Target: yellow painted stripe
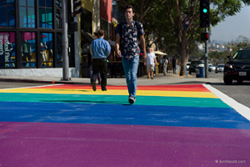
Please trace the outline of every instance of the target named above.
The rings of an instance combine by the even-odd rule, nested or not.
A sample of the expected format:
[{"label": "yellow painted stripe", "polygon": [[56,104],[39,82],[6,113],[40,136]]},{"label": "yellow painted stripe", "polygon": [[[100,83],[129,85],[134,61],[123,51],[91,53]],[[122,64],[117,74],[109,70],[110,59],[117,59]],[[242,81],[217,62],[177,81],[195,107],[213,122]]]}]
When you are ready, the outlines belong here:
[{"label": "yellow painted stripe", "polygon": [[[95,95],[128,95],[128,91],[126,90],[114,90],[102,91],[100,90],[94,91],[90,89],[81,90],[77,89],[32,89],[28,89],[23,88],[19,89],[14,89],[4,90],[0,90],[0,92],[11,93],[35,93],[54,94],[76,94]],[[137,93],[137,95],[146,96],[160,96],[179,97],[190,97],[209,98],[218,98],[213,93],[209,92],[197,92],[177,91],[161,91],[143,90],[138,90]]]}]

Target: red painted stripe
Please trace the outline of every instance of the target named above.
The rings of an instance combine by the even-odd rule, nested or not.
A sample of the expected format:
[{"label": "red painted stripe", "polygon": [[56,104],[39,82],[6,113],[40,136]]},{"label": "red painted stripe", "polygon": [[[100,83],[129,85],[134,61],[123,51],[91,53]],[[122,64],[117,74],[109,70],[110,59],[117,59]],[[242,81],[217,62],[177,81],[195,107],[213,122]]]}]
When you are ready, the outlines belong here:
[{"label": "red painted stripe", "polygon": [[[202,85],[152,85],[148,86],[139,86],[138,85],[137,90],[154,90],[171,91],[194,91],[205,92],[209,92],[209,90]],[[89,85],[82,85],[68,84],[64,84],[64,85],[46,86],[42,87],[38,87],[30,88],[31,89],[91,89],[93,88]],[[109,86],[108,84],[107,89],[110,90],[127,90],[127,86]],[[97,85],[97,88],[100,88],[100,85]]]}]

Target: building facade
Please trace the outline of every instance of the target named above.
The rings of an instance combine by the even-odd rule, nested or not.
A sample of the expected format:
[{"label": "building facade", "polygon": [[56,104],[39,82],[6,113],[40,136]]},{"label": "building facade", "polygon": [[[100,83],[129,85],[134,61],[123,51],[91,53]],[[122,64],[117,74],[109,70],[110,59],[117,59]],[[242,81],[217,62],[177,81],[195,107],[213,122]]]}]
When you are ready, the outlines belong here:
[{"label": "building facade", "polygon": [[[63,60],[62,53],[62,0],[1,0],[0,5],[0,75],[19,76],[49,76],[62,77],[62,64]],[[75,18],[71,18],[71,0],[68,0],[68,14],[69,26],[72,19],[78,23],[78,32],[73,32],[69,30],[68,34],[69,44],[68,49],[70,77],[82,77],[81,73],[88,73],[84,67],[83,69],[84,60],[83,56],[86,55],[90,40],[83,35],[83,32],[90,34],[94,39],[94,32],[101,28],[108,32],[105,37],[107,40],[111,38],[111,26],[112,4],[112,0],[81,0],[84,11]]]},{"label": "building facade", "polygon": [[[0,75],[25,76],[62,76],[62,60],[63,62],[62,53],[62,5],[61,0],[2,0],[0,3],[0,26]],[[74,32],[69,32],[68,36],[69,40],[69,65],[71,73],[75,75],[75,65]],[[69,20],[70,18],[70,10],[69,13]],[[70,5],[70,0],[68,2]]]},{"label": "building facade", "polygon": [[79,35],[80,35],[81,46],[80,51],[80,55],[81,57],[80,62],[81,62],[80,66],[81,72],[80,76],[83,77],[89,77],[90,71],[89,72],[90,58],[89,47],[92,41],[93,40],[97,37],[93,34],[96,32],[100,29],[102,29],[105,31],[105,35],[104,39],[111,41],[112,39],[112,29],[113,31],[112,24],[112,0],[84,0],[82,1],[83,7],[83,12],[79,17],[79,21],[81,26],[79,27],[81,31]]}]

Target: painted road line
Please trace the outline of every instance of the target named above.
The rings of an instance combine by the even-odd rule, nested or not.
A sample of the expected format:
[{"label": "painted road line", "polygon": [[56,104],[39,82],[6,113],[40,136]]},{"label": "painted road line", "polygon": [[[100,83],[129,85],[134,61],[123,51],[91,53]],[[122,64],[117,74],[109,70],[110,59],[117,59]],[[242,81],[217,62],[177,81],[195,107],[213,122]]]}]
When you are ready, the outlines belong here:
[{"label": "painted road line", "polygon": [[17,88],[4,88],[0,90],[6,90],[19,89],[29,89],[34,88],[34,89],[38,88],[47,87],[48,88],[52,86],[56,86],[54,85],[59,86],[63,84],[51,84],[49,85],[35,86],[19,87]]},{"label": "painted road line", "polygon": [[[112,96],[108,95],[90,95],[68,94],[46,94],[24,93],[1,93],[0,101],[5,102],[29,102],[62,103],[79,103],[102,104],[109,104],[128,105],[128,96],[120,95],[116,95]],[[141,105],[170,106],[203,107],[226,108],[231,108],[218,98],[201,98],[179,97],[156,96],[137,96],[134,105]]]},{"label": "painted road line", "polygon": [[250,121],[250,108],[247,107],[239,103],[230,97],[220,91],[216,89],[210,85],[205,84],[203,85],[219,98],[228,105],[235,109],[237,112]]},{"label": "painted road line", "polygon": [[[169,85],[145,86],[138,85],[137,88],[137,90],[150,90],[171,91],[188,91],[205,92],[209,92],[209,90],[202,85],[201,84],[199,85]],[[48,86],[40,87],[42,89],[48,89],[46,88],[52,89],[50,88],[57,89],[76,89],[83,90],[88,89],[92,90],[92,87],[88,85],[76,85],[68,84],[65,84],[57,86],[58,85],[56,85],[52,87],[46,87]],[[127,86],[112,86],[108,85],[106,86],[108,90],[127,90]],[[96,85],[97,89],[101,90],[101,86],[100,85]],[[32,89],[34,88],[29,88]]]},{"label": "painted road line", "polygon": [[[126,90],[114,90],[102,91],[100,90],[94,91],[90,89],[81,90],[77,89],[70,89],[72,90],[66,89],[14,89],[10,90],[0,90],[1,93],[35,93],[54,94],[73,94],[92,95],[92,94],[99,95],[128,95],[128,91]],[[190,97],[209,98],[217,98],[213,93],[209,92],[201,92],[181,91],[160,91],[142,90],[138,90],[137,93],[138,96],[160,96],[179,97]]]},{"label": "painted road line", "polygon": [[168,97],[162,96],[137,96],[135,105],[128,105],[128,95],[98,95],[56,94],[12,93],[0,93],[0,166],[17,166],[21,167],[34,166],[58,166],[62,167],[75,166],[106,166],[110,167],[125,166],[141,166],[145,167],[164,166],[190,167],[197,166],[225,166],[219,160],[242,160],[240,166],[249,167],[250,143],[250,129],[249,121],[243,117],[234,109],[219,98]]},{"label": "painted road line", "polygon": [[132,105],[98,104],[70,103],[57,103],[59,104],[51,103],[7,102],[0,102],[0,108],[1,112],[0,119],[1,122],[34,122],[67,123],[94,124],[107,124],[130,125],[140,125],[163,126],[195,127],[204,127],[240,129],[250,129],[250,122],[239,114],[232,108],[222,108],[200,107],[165,106],[145,105]]},{"label": "painted road line", "polygon": [[[104,167],[135,167],[139,166],[148,167],[194,167],[198,166],[211,167],[218,166],[222,167],[227,166],[233,166],[250,167],[250,153],[249,130],[209,128],[173,127],[151,126],[123,125],[104,125],[82,124],[34,123],[30,123],[0,122],[0,128],[5,131],[0,134],[0,158],[1,166],[17,167],[38,166],[83,167],[97,166]],[[238,163],[228,164],[219,162],[225,160],[243,160]]]}]

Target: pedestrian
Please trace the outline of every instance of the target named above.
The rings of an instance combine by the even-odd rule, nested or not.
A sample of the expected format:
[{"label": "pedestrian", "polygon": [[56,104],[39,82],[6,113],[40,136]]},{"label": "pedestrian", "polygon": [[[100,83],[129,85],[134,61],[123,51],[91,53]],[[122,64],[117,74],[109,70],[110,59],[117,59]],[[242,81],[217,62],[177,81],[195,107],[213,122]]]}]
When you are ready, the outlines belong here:
[{"label": "pedestrian", "polygon": [[167,67],[168,69],[168,62],[169,62],[166,56],[164,56],[163,65],[163,72],[165,77],[167,72],[168,72]]},{"label": "pedestrian", "polygon": [[176,74],[176,60],[175,55],[172,60],[173,74]]},{"label": "pedestrian", "polygon": [[90,46],[90,52],[92,56],[93,61],[92,62],[93,73],[92,80],[92,88],[95,92],[96,90],[96,79],[99,72],[100,72],[101,76],[101,87],[102,91],[107,91],[106,87],[107,83],[107,61],[106,57],[110,55],[111,49],[110,45],[107,41],[103,39],[104,37],[104,30],[101,30],[101,28],[98,32],[98,38],[92,41],[91,45]]},{"label": "pedestrian", "polygon": [[148,48],[148,51],[146,61],[144,64],[146,65],[147,71],[147,76],[148,74],[147,78],[149,79],[150,77],[150,73],[151,75],[151,79],[153,79],[155,68],[155,67],[157,64],[157,62],[155,54],[153,53],[151,48]]},{"label": "pedestrian", "polygon": [[[92,62],[93,60],[90,52],[87,53],[88,59],[88,66],[90,78],[90,84],[92,87],[92,79],[93,71]],[[102,84],[101,83],[100,73],[99,72],[97,77],[98,81],[98,85]]]},{"label": "pedestrian", "polygon": [[119,23],[115,30],[116,38],[116,52],[118,57],[122,57],[122,63],[124,71],[126,77],[126,81],[129,95],[129,103],[132,104],[134,103],[136,99],[137,81],[137,74],[139,62],[139,58],[140,50],[138,40],[142,41],[141,42],[142,49],[144,53],[144,60],[146,57],[146,53],[145,42],[143,26],[140,22],[134,21],[133,18],[135,14],[135,10],[133,6],[129,5],[127,5],[125,13],[126,21],[124,22]]}]

